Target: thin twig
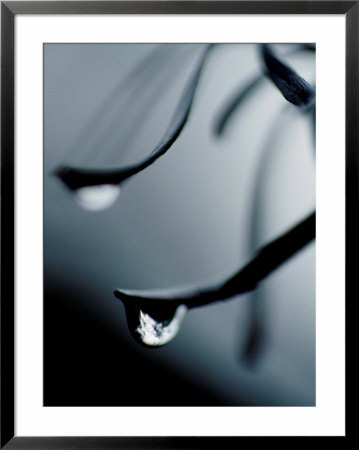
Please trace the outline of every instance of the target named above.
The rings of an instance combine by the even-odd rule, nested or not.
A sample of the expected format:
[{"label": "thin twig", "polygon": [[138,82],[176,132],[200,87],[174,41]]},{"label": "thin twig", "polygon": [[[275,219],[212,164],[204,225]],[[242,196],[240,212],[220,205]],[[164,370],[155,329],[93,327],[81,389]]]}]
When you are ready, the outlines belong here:
[{"label": "thin twig", "polygon": [[133,291],[117,289],[114,293],[118,298],[125,302],[132,302],[141,307],[159,308],[163,305],[169,305],[183,304],[190,308],[198,307],[218,301],[226,300],[238,295],[254,290],[260,282],[281,265],[305,246],[315,239],[315,212],[314,212],[301,222],[279,237],[260,249],[255,257],[243,268],[227,280],[214,286],[202,288],[195,288],[179,290],[174,295],[170,290],[166,289],[158,293],[154,294],[149,291]]}]

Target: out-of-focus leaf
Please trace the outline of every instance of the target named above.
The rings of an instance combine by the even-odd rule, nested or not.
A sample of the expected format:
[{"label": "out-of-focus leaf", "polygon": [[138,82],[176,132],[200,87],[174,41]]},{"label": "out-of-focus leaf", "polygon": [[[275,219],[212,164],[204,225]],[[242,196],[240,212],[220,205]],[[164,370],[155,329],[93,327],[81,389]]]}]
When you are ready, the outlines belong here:
[{"label": "out-of-focus leaf", "polygon": [[216,123],[214,131],[217,136],[222,136],[230,120],[234,113],[258,86],[263,79],[263,75],[261,74],[252,79],[234,95],[230,102],[224,107],[223,111],[219,114],[219,118]]},{"label": "out-of-focus leaf", "polygon": [[279,58],[271,47],[264,43],[261,47],[261,53],[265,68],[265,73],[273,82],[281,92],[287,101],[297,106],[304,107],[312,104],[315,97],[315,93],[312,87],[290,67],[282,61]]},{"label": "out-of-focus leaf", "polygon": [[[259,355],[262,353],[266,339],[264,325],[262,321],[257,313],[253,313],[253,319],[250,324],[247,336],[241,353],[240,358],[241,363],[245,364],[248,368],[253,369],[256,365],[258,361]],[[254,308],[258,308],[258,303],[253,301]]]}]

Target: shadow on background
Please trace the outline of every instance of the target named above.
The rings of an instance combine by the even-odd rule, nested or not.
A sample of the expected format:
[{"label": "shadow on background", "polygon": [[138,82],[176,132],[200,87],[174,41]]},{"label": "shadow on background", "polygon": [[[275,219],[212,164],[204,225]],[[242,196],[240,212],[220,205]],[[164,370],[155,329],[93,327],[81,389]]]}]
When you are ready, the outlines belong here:
[{"label": "shadow on background", "polygon": [[78,301],[79,293],[71,290],[61,291],[56,287],[48,284],[45,288],[44,317],[44,406],[51,406],[228,406],[224,400],[201,388],[198,384],[189,382],[177,373],[140,354],[135,354],[130,346],[125,342],[103,322],[81,306]]}]

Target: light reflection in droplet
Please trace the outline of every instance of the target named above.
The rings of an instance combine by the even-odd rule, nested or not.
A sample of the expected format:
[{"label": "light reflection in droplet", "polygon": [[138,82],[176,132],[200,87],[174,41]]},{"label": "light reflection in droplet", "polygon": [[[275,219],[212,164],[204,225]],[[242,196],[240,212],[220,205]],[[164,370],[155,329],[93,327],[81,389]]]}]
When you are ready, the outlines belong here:
[{"label": "light reflection in droplet", "polygon": [[80,188],[75,191],[75,198],[77,203],[83,208],[89,211],[99,211],[107,208],[114,204],[120,194],[121,188],[117,185],[100,185],[96,186],[88,186]]},{"label": "light reflection in droplet", "polygon": [[184,305],[180,305],[176,310],[174,316],[169,320],[158,321],[142,310],[139,310],[139,323],[137,327],[134,331],[139,337],[142,343],[148,346],[161,346],[166,344],[172,340],[177,334],[180,329],[181,324],[187,312],[187,307]]}]

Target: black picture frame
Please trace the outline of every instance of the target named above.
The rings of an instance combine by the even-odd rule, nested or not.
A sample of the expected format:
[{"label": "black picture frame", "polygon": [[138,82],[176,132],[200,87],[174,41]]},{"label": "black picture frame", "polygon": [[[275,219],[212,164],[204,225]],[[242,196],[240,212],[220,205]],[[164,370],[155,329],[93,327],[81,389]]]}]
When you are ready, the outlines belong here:
[{"label": "black picture frame", "polygon": [[[1,191],[1,391],[1,436],[0,447],[8,449],[62,449],[91,448],[122,449],[201,448],[239,445],[238,439],[247,439],[243,437],[52,437],[31,437],[15,436],[14,379],[14,199],[14,22],[16,15],[23,14],[324,14],[345,15],[346,27],[346,317],[350,316],[350,300],[354,300],[354,259],[358,246],[357,230],[359,223],[357,215],[359,135],[358,130],[359,118],[359,1],[142,1],[69,1],[3,1],[1,5]],[[346,427],[346,438],[350,436],[349,420],[347,414]],[[348,327],[346,327],[346,343],[350,342]],[[346,410],[350,409],[348,403],[349,399],[346,394]],[[347,393],[349,378],[347,373]]]}]

